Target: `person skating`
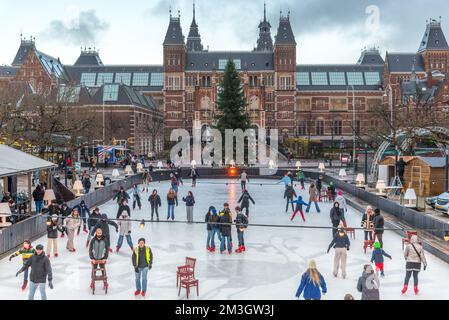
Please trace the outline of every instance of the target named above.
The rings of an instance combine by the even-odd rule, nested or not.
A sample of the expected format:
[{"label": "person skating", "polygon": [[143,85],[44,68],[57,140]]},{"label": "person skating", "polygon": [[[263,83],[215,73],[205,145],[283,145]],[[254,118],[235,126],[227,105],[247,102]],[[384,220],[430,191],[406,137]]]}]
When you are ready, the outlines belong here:
[{"label": "person skating", "polygon": [[120,189],[117,193],[113,198],[112,200],[116,200],[118,205],[120,205],[123,199],[129,200],[130,198],[129,194],[125,191],[123,187],[120,187]]},{"label": "person skating", "polygon": [[343,227],[340,227],[334,237],[328,248],[327,252],[328,254],[332,246],[335,250],[334,261],[333,273],[334,277],[338,277],[338,272],[341,268],[343,278],[346,278],[346,271],[347,251],[349,251],[350,246],[350,242],[348,237]]},{"label": "person skating", "polygon": [[341,209],[343,209],[345,213],[349,210],[348,209],[347,205],[346,200],[343,195],[343,193],[340,189],[337,193],[337,198],[336,196],[335,201],[339,203]]},{"label": "person skating", "polygon": [[362,293],[361,300],[380,300],[380,296],[379,292],[380,282],[378,278],[371,265],[367,264],[364,268],[362,275],[358,280],[357,286],[357,290]]},{"label": "person skating", "polygon": [[50,257],[52,249],[53,248],[54,257],[58,257],[58,231],[62,233],[64,233],[64,229],[62,227],[58,222],[58,215],[54,214],[49,219],[48,218],[46,223],[47,225],[47,236],[48,240],[47,245],[47,256]]},{"label": "person skating", "polygon": [[229,204],[225,202],[224,206],[224,210],[220,213],[220,219],[219,221],[220,225],[221,243],[220,250],[221,254],[225,253],[226,248],[227,249],[229,254],[232,254],[231,236],[232,230],[232,214],[229,208]]},{"label": "person skating", "polygon": [[297,290],[295,297],[299,298],[302,293],[305,300],[321,300],[321,294],[325,295],[327,292],[327,287],[324,278],[321,274],[317,269],[316,263],[314,260],[310,260],[307,271],[302,275],[300,284]]},{"label": "person skating", "polygon": [[100,209],[97,207],[96,207],[91,214],[88,219],[88,227],[89,231],[87,236],[86,247],[86,249],[89,245],[91,239],[95,232],[95,227],[98,221],[102,220],[101,219]]},{"label": "person skating", "polygon": [[151,212],[151,221],[153,221],[154,213],[156,213],[156,216],[158,222],[159,220],[159,215],[158,210],[160,206],[161,208],[161,199],[159,195],[158,194],[156,189],[155,188],[150,196],[149,195],[148,201],[150,202]]},{"label": "person skating", "polygon": [[366,210],[362,218],[361,225],[361,226],[364,230],[364,236],[365,241],[371,240],[372,242],[373,238],[374,222],[373,224],[374,211],[371,206],[367,206]]},{"label": "person skating", "polygon": [[125,210],[120,215],[118,223],[119,227],[119,236],[116,248],[116,250],[117,254],[120,250],[122,246],[124,238],[126,237],[127,242],[132,251],[133,250],[134,250],[132,241],[131,236],[131,232],[132,224],[130,220],[130,217]]},{"label": "person skating", "polygon": [[307,207],[306,212],[309,213],[312,203],[316,204],[315,205],[315,207],[318,213],[320,213],[320,208],[318,204],[319,197],[319,193],[317,189],[313,183],[312,183],[309,188],[309,203]]},{"label": "person skating", "polygon": [[194,168],[192,168],[189,174],[190,177],[191,175],[192,181],[192,187],[196,187],[197,177],[198,179],[199,175],[196,169]]},{"label": "person skating", "polygon": [[305,219],[303,211],[303,205],[307,206],[308,205],[307,203],[303,201],[302,196],[297,196],[299,197],[295,200],[291,201],[292,204],[296,204],[296,207],[293,214],[291,218],[291,221],[293,221],[297,213],[299,212],[304,222],[305,222]]},{"label": "person skating", "polygon": [[133,250],[132,261],[135,273],[136,290],[134,294],[135,296],[142,295],[142,297],[145,297],[147,290],[147,277],[148,271],[152,269],[153,259],[153,255],[152,251],[150,247],[146,245],[146,240],[142,237],[138,242],[138,246]]},{"label": "person skating", "polygon": [[[60,224],[63,225],[64,225],[65,219],[72,213],[72,209],[66,204],[68,203],[63,203],[60,207],[59,214],[60,220]],[[66,233],[62,232],[60,237],[63,238],[64,238],[65,234]]]},{"label": "person skating", "polygon": [[50,204],[46,210],[48,212],[46,212],[49,216],[58,215],[60,214],[60,207],[57,203],[56,200],[52,200]]},{"label": "person skating", "polygon": [[292,211],[294,211],[294,206],[292,202],[295,197],[297,197],[297,195],[292,185],[288,185],[285,190],[284,193],[284,199],[286,199],[286,207],[285,212],[287,213],[289,208],[289,204],[291,204]]},{"label": "person skating", "polygon": [[292,181],[288,173],[286,173],[283,177],[277,184],[284,183],[285,188],[287,188],[287,187],[292,185]]},{"label": "person skating", "polygon": [[208,211],[205,217],[205,221],[207,224],[207,229],[208,233],[207,240],[207,250],[210,252],[215,252],[216,248],[215,243],[215,234],[219,235],[218,236],[219,241],[221,242],[220,226],[219,224],[220,218],[215,207],[211,206]]},{"label": "person skating", "polygon": [[246,190],[246,184],[249,183],[248,175],[245,170],[243,170],[240,176],[241,187],[242,191],[245,190]]},{"label": "person skating", "polygon": [[373,223],[374,225],[374,236],[379,242],[381,246],[382,249],[383,247],[383,243],[384,223],[384,218],[381,213],[380,210],[381,209],[376,208],[374,211]]},{"label": "person skating", "polygon": [[82,185],[84,189],[84,193],[87,194],[89,193],[91,186],[91,182],[90,177],[89,175],[85,175],[82,179]]},{"label": "person skating", "polygon": [[[117,234],[119,230],[117,223],[109,219],[107,215],[106,214],[102,214],[100,220],[98,220],[94,227],[94,233],[99,227],[102,231],[102,235],[106,238],[109,245],[110,245],[110,230],[109,226],[111,225],[111,226],[115,227],[116,231]],[[108,247],[109,251],[112,252],[112,248]]]},{"label": "person skating", "polygon": [[[17,251],[9,257],[9,261],[10,261],[14,258],[20,255],[22,258],[23,265],[35,254],[35,250],[32,246],[30,240],[25,240],[23,243],[23,247]],[[22,287],[21,288],[23,292],[26,288],[28,284],[28,280],[29,268],[24,269],[24,275]]]},{"label": "person skating", "polygon": [[[82,200],[79,205],[74,208],[77,208],[80,216],[82,220],[83,230],[83,232],[87,233],[89,232],[87,226],[87,220],[90,215],[90,209],[87,205],[84,200]],[[78,229],[78,236],[80,233],[81,227],[81,223]]]},{"label": "person skating", "polygon": [[239,246],[237,250],[234,251],[237,253],[241,253],[246,251],[245,243],[244,240],[244,236],[245,232],[248,227],[248,219],[246,215],[242,213],[242,209],[239,207],[235,207],[236,213],[236,218],[234,222],[235,222],[237,233]]},{"label": "person skating", "polygon": [[425,272],[427,266],[427,262],[423,248],[421,244],[420,244],[416,235],[413,235],[410,240],[410,243],[406,247],[404,253],[404,257],[406,261],[406,274],[404,282],[404,286],[402,290],[402,294],[405,294],[407,291],[410,278],[413,274],[414,284],[414,292],[416,296],[419,292],[418,284],[418,276],[422,265]]},{"label": "person skating", "polygon": [[182,174],[182,170],[180,165],[179,165],[174,172],[174,174],[178,182],[178,186],[181,185],[183,186]]},{"label": "person skating", "polygon": [[331,181],[329,184],[328,189],[329,201],[336,201],[336,189],[333,182]]},{"label": "person skating", "polygon": [[45,191],[40,184],[38,184],[32,194],[34,202],[35,202],[36,213],[38,214],[42,212],[44,200]]},{"label": "person skating", "polygon": [[318,179],[316,181],[316,188],[318,192],[319,201],[320,199],[321,201],[320,196],[321,198],[321,193],[323,185],[323,179],[324,179],[322,175],[319,175]]},{"label": "person skating", "polygon": [[140,211],[141,209],[141,196],[140,191],[137,185],[138,184],[134,184],[132,193],[133,195],[133,210],[137,209],[136,208],[136,203],[139,208]]},{"label": "person skating", "polygon": [[168,193],[167,196],[167,202],[168,206],[167,213],[167,220],[172,219],[172,222],[174,219],[174,211],[175,205],[178,206],[178,200],[177,195],[175,190],[171,188]]},{"label": "person skating", "polygon": [[131,218],[131,210],[126,199],[122,199],[121,204],[120,202],[116,217],[118,219],[121,215],[123,211],[126,211],[129,217],[130,216]]},{"label": "person skating", "polygon": [[43,250],[44,248],[41,244],[37,244],[35,251],[35,254],[30,257],[24,264],[20,270],[16,273],[16,277],[21,273],[31,268],[30,277],[30,284],[29,295],[28,300],[34,300],[35,293],[38,288],[41,295],[41,300],[47,300],[46,291],[46,283],[48,278],[48,284],[50,289],[53,289],[52,278],[52,270],[50,261]]},{"label": "person skating", "polygon": [[334,202],[333,208],[330,211],[330,217],[332,225],[332,236],[333,238],[336,232],[337,232],[338,226],[342,223],[345,228],[347,227],[344,213],[340,206],[338,202]]},{"label": "person skating", "polygon": [[[104,269],[106,263],[110,252],[112,251],[110,247],[110,242],[108,238],[103,233],[103,228],[99,227],[95,229],[95,235],[90,242],[89,249],[89,257],[94,270],[98,269]],[[93,288],[94,285],[93,278],[90,285],[90,288]],[[102,277],[106,274],[102,271]]]},{"label": "person skating", "polygon": [[300,169],[297,173],[297,179],[300,183],[301,187],[301,190],[305,190],[305,175],[303,171],[301,170]]},{"label": "person skating", "polygon": [[390,258],[388,259],[392,260],[392,257],[382,249],[380,244],[379,242],[375,242],[374,244],[374,248],[371,259],[371,263],[375,262],[376,272],[377,273],[380,271],[382,277],[386,276],[385,275],[384,272],[384,256]]},{"label": "person skating", "polygon": [[178,191],[179,182],[178,180],[174,174],[172,173],[170,173],[170,177],[171,189],[173,189],[173,190],[177,195]]},{"label": "person skating", "polygon": [[187,196],[182,198],[182,199],[186,204],[187,222],[189,223],[193,223],[193,210],[195,203],[195,199],[192,192],[190,191],[189,191]]},{"label": "person skating", "polygon": [[255,203],[255,201],[254,200],[246,189],[243,189],[243,192],[241,196],[238,201],[239,204],[240,202],[240,206],[242,211],[245,209],[245,213],[248,218],[249,216],[249,212],[250,200],[254,205]]},{"label": "person skating", "polygon": [[148,193],[149,191],[148,186],[152,181],[152,177],[149,172],[148,169],[146,169],[143,174],[142,180],[143,186],[142,192],[144,192]]},{"label": "person skating", "polygon": [[74,238],[76,230],[80,227],[81,223],[80,219],[80,215],[77,208],[75,207],[72,211],[72,213],[65,219],[64,224],[65,229],[67,233],[67,242],[66,249],[70,252],[75,252],[76,250],[74,247]]}]

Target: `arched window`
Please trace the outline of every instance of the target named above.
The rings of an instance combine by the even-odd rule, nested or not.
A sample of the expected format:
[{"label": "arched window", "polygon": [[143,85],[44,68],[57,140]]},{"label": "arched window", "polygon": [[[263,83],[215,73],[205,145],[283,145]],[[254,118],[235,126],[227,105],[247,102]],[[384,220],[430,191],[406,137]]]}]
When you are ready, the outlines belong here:
[{"label": "arched window", "polygon": [[324,119],[320,118],[319,117],[316,121],[316,135],[323,136],[324,134],[324,127],[325,127],[324,123]]},{"label": "arched window", "polygon": [[342,121],[341,119],[337,119],[333,121],[333,134],[336,135],[342,135]]}]

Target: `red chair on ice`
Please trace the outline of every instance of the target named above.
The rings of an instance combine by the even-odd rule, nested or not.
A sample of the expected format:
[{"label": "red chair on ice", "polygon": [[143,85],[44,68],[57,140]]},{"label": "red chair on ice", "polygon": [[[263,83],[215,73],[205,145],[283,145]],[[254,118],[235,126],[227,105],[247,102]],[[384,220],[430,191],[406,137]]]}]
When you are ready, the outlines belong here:
[{"label": "red chair on ice", "polygon": [[182,266],[178,267],[177,276],[177,287],[180,286],[180,282],[184,279],[193,278],[195,277],[195,271],[196,259],[188,257],[186,257],[186,261],[184,266]]},{"label": "red chair on ice", "polygon": [[197,296],[199,296],[199,280],[195,279],[188,266],[181,266],[183,267],[178,267],[178,271],[189,276],[187,276],[183,277],[180,281],[179,289],[178,291],[178,295],[179,297],[181,293],[181,289],[184,288],[186,289],[186,296],[189,300],[190,288],[195,287],[197,292]]}]

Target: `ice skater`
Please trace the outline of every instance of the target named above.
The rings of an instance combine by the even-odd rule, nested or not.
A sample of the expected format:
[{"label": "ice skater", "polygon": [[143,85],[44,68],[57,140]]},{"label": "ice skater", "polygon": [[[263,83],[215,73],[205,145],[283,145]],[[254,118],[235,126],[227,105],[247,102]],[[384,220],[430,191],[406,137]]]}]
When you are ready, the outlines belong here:
[{"label": "ice skater", "polygon": [[125,237],[128,244],[132,251],[134,250],[133,244],[131,236],[131,232],[132,224],[128,215],[126,211],[123,211],[119,219],[117,224],[119,225],[119,236],[118,241],[116,247],[117,254],[120,250],[122,246]]},{"label": "ice skater", "polygon": [[153,221],[154,213],[156,213],[157,222],[158,220],[159,222],[159,217],[158,208],[161,207],[161,199],[156,189],[155,188],[150,196],[149,195],[148,201],[150,202],[151,212],[151,221]]},{"label": "ice skater", "polygon": [[58,215],[54,214],[48,219],[46,223],[47,225],[47,239],[48,237],[47,246],[47,255],[49,259],[50,257],[53,246],[53,249],[54,257],[58,257],[58,231],[62,233],[64,233],[64,229],[63,228],[58,222]]},{"label": "ice skater", "polygon": [[192,192],[190,191],[189,191],[187,196],[182,198],[183,202],[187,203],[186,204],[187,221],[189,224],[193,223],[193,210],[195,203],[195,199]]},{"label": "ice skater", "polygon": [[413,235],[410,240],[410,242],[405,249],[404,253],[404,257],[406,261],[406,274],[404,282],[404,286],[402,290],[402,294],[407,293],[409,281],[412,275],[414,280],[414,292],[417,296],[419,292],[418,284],[418,276],[422,265],[425,272],[427,266],[427,262],[422,245],[420,244],[416,235]]},{"label": "ice skater", "polygon": [[[22,261],[24,267],[26,263],[35,253],[35,249],[32,246],[30,240],[24,240],[22,248],[17,251],[9,257],[9,261],[18,256],[22,256]],[[23,292],[26,289],[28,284],[28,279],[29,269],[28,267],[24,269],[24,274],[22,287],[21,288]]]},{"label": "ice skater", "polygon": [[361,226],[364,230],[364,237],[365,241],[369,241],[368,240],[372,241],[373,239],[373,235],[374,225],[372,221],[373,221],[374,210],[371,206],[367,206],[366,210],[362,218],[361,225]]},{"label": "ice skater", "polygon": [[[76,209],[77,207],[80,216],[82,220],[83,230],[83,232],[88,233],[87,224],[87,219],[90,215],[90,210],[84,200],[82,200],[78,206],[75,206]],[[78,236],[80,233],[81,227],[81,223],[80,225],[77,232]]]},{"label": "ice skater", "polygon": [[142,178],[142,182],[143,186],[142,192],[144,192],[148,193],[149,191],[148,187],[150,182],[152,182],[152,178],[148,170],[149,169],[146,169],[143,174]]},{"label": "ice skater", "polygon": [[[95,234],[98,234],[98,229],[101,229],[101,236],[105,237],[107,241],[109,246],[108,249],[111,253],[113,251],[110,247],[110,242],[111,244],[110,237],[110,230],[109,226],[111,225],[111,226],[115,227],[116,231],[117,234],[119,230],[117,223],[109,219],[107,215],[106,214],[102,214],[100,220],[98,220],[93,229]],[[91,240],[91,244],[92,246],[92,242]],[[94,235],[93,233],[92,236]]]},{"label": "ice skater", "polygon": [[117,193],[113,198],[112,200],[117,200],[117,204],[120,205],[123,199],[127,199],[126,200],[130,199],[130,197],[126,191],[125,191],[123,187],[120,187],[120,189]]},{"label": "ice skater", "polygon": [[131,210],[128,204],[128,203],[127,199],[122,199],[121,203],[120,204],[117,212],[116,219],[120,219],[119,218],[124,210],[125,211],[126,211],[131,218]]},{"label": "ice skater", "polygon": [[142,206],[141,203],[141,196],[140,191],[137,185],[138,184],[134,184],[133,189],[133,210],[137,209],[136,208],[136,203],[139,208],[140,211]]},{"label": "ice skater", "polygon": [[336,233],[339,226],[341,223],[346,229],[346,222],[344,213],[340,206],[338,202],[335,202],[332,209],[330,211],[330,218],[332,225],[332,237],[334,237],[335,233]]},{"label": "ice skater", "polygon": [[76,231],[81,225],[81,221],[79,212],[77,208],[75,207],[72,211],[72,213],[65,219],[64,224],[65,229],[67,233],[67,240],[66,249],[70,252],[74,253],[76,250],[74,246],[74,239]]},{"label": "ice skater", "polygon": [[89,232],[87,236],[86,247],[87,248],[88,248],[90,241],[92,237],[95,232],[95,226],[97,223],[101,218],[100,209],[97,207],[96,207],[91,214],[88,219],[88,224]]},{"label": "ice skater", "polygon": [[241,187],[242,191],[245,190],[246,190],[246,184],[250,182],[249,181],[248,176],[245,170],[243,170],[240,176]]},{"label": "ice skater", "polygon": [[238,201],[238,203],[240,203],[241,210],[245,209],[245,213],[248,218],[249,218],[249,211],[250,201],[254,204],[256,203],[249,193],[248,190],[244,189],[242,194]]},{"label": "ice skater", "polygon": [[170,177],[171,189],[173,189],[173,190],[177,195],[178,191],[178,188],[179,184],[178,180],[174,174],[172,173],[170,173]]},{"label": "ice skater", "polygon": [[344,228],[340,227],[334,237],[327,250],[327,254],[333,246],[335,250],[334,261],[333,274],[336,278],[340,269],[341,269],[343,278],[346,279],[346,269],[347,255],[347,251],[349,251],[350,246],[350,242]]},{"label": "ice skater", "polygon": [[174,211],[175,205],[178,206],[178,200],[176,191],[172,188],[170,188],[168,193],[167,196],[167,202],[168,206],[167,211],[167,221],[171,218],[173,222],[174,218]]},{"label": "ice skater", "polygon": [[207,224],[207,230],[208,234],[207,239],[207,250],[210,252],[215,252],[216,248],[215,243],[215,234],[219,235],[218,236],[218,239],[221,243],[220,225],[218,224],[220,220],[220,218],[215,207],[211,206],[208,211],[205,217],[205,221]]},{"label": "ice skater", "polygon": [[300,169],[297,173],[297,180],[300,182],[301,190],[305,190],[305,175],[303,171],[301,170]]},{"label": "ice skater", "polygon": [[148,272],[152,269],[153,259],[153,253],[150,246],[146,245],[146,239],[142,238],[138,240],[138,246],[133,250],[132,261],[135,273],[135,278],[136,290],[134,294],[136,297],[140,295],[145,298],[147,291],[147,276]]},{"label": "ice skater", "polygon": [[308,205],[307,203],[303,201],[302,196],[297,196],[299,197],[295,200],[291,201],[292,204],[296,204],[296,207],[293,214],[291,218],[292,223],[297,213],[299,212],[304,222],[306,221],[304,216],[303,209],[303,205]]},{"label": "ice skater", "polygon": [[244,236],[245,232],[248,227],[248,220],[247,216],[242,213],[242,209],[240,207],[236,207],[235,209],[236,213],[236,218],[234,222],[235,222],[237,233],[239,246],[237,250],[234,251],[237,253],[242,253],[246,251],[245,243],[244,240]]},{"label": "ice skater", "polygon": [[297,197],[297,195],[292,185],[288,185],[285,190],[284,193],[284,199],[286,199],[286,206],[285,210],[286,214],[288,212],[289,204],[291,204],[292,210],[293,211],[294,211],[294,207],[293,202],[292,204],[293,199]]},{"label": "ice skater", "polygon": [[224,209],[220,215],[220,223],[221,243],[220,250],[221,254],[224,254],[227,248],[229,254],[232,254],[232,243],[231,238],[232,228],[232,214],[229,208],[229,204],[225,203],[224,205]]},{"label": "ice skater", "polygon": [[361,300],[380,300],[380,296],[379,292],[380,282],[371,265],[367,263],[364,268],[362,275],[358,280],[357,286],[357,290],[362,293]]},{"label": "ice skater", "polygon": [[303,294],[305,300],[321,300],[321,292],[324,296],[327,292],[327,288],[326,283],[321,273],[317,269],[316,261],[312,260],[309,262],[309,266],[306,272],[302,275],[300,284],[297,290],[295,297],[298,298]]},{"label": "ice skater", "polygon": [[384,277],[385,276],[384,271],[384,256],[390,258],[388,259],[392,260],[392,257],[382,249],[380,243],[376,241],[374,244],[374,248],[371,259],[371,263],[375,262],[376,271],[377,275],[380,271],[381,276]]},{"label": "ice skater", "polygon": [[293,182],[289,174],[291,173],[289,172],[287,173],[285,173],[285,174],[281,180],[276,184],[279,184],[284,183],[285,188],[287,189],[288,186],[292,186]]},{"label": "ice skater", "polygon": [[192,168],[189,174],[190,177],[191,175],[192,181],[192,187],[196,187],[197,177],[198,179],[199,175],[196,169],[194,168]]},{"label": "ice skater", "polygon": [[320,208],[318,204],[319,198],[319,194],[317,189],[313,183],[312,183],[309,188],[309,203],[307,207],[306,212],[309,213],[312,203],[316,204],[315,205],[315,207],[318,213],[320,213]]}]

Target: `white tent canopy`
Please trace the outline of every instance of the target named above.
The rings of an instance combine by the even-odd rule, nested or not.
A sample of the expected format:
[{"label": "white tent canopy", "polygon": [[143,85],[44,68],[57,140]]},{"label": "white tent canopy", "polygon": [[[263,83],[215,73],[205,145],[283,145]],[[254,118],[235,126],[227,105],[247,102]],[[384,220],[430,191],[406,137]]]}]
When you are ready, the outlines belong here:
[{"label": "white tent canopy", "polygon": [[43,170],[52,168],[57,166],[50,162],[41,159],[5,145],[0,145],[0,178],[3,177],[24,174],[38,170]]}]

